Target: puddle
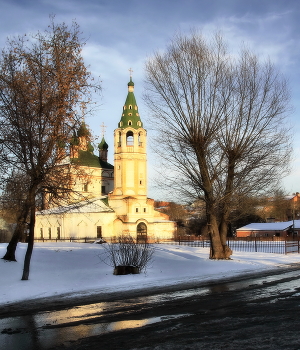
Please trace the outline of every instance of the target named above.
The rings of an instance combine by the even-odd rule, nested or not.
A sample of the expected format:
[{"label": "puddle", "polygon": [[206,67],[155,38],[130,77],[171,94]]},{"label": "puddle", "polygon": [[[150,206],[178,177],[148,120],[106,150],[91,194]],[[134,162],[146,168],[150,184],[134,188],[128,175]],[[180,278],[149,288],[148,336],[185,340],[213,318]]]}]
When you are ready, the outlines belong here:
[{"label": "puddle", "polygon": [[[298,296],[300,288],[299,271],[294,271],[289,273],[248,279],[243,281],[216,284],[209,287],[203,287],[159,294],[153,296],[134,298],[121,301],[97,303],[70,308],[65,310],[46,312],[42,312],[31,315],[17,317],[5,318],[0,320],[0,343],[3,348],[7,350],[14,350],[18,349],[27,350],[46,350],[62,344],[70,345],[72,342],[82,338],[128,329],[139,328],[150,324],[162,322],[171,319],[175,319],[188,316],[191,314],[177,314],[150,318],[129,320],[113,322],[103,322],[105,315],[113,316],[115,320],[119,314],[129,313],[134,307],[143,308],[144,306],[187,298],[199,297],[211,294],[212,295],[234,291],[242,290],[238,297],[250,302],[271,296],[274,300],[278,297],[281,298],[288,294],[293,293],[293,296]],[[246,289],[251,287],[251,293]],[[260,287],[264,284],[264,288]]]},{"label": "puddle", "polygon": [[191,315],[189,314],[179,314],[175,315],[168,315],[144,319],[128,320],[106,323],[79,324],[75,325],[71,323],[63,324],[59,324],[55,322],[50,323],[38,328],[33,317],[32,321],[28,319],[28,316],[5,320],[9,323],[10,328],[1,328],[5,325],[0,321],[1,330],[0,337],[0,342],[6,350],[13,350],[17,349],[28,350],[46,350],[63,344],[67,345],[82,338],[105,334],[111,332],[142,327],[148,325],[165,321],[172,319],[177,319]]}]

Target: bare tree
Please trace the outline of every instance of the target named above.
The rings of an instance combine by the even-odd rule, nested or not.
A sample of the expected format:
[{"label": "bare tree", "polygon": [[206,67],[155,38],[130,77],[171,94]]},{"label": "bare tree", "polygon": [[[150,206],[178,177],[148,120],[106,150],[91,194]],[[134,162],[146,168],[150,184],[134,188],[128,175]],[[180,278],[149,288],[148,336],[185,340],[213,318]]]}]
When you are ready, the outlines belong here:
[{"label": "bare tree", "polygon": [[256,194],[267,190],[276,184],[289,171],[290,153],[290,132],[285,120],[288,112],[290,96],[286,81],[277,71],[270,61],[260,62],[257,56],[245,48],[237,55],[230,55],[221,35],[217,33],[210,41],[195,32],[189,36],[177,35],[163,53],[158,52],[146,62],[146,88],[145,101],[153,113],[150,123],[157,133],[156,150],[163,160],[165,172],[163,182],[186,198],[205,200],[207,222],[212,244],[211,259],[227,259],[233,253],[226,244],[227,226],[232,206],[232,200],[240,196]]},{"label": "bare tree", "polygon": [[[58,25],[54,23],[53,17],[47,31],[30,36],[25,35],[21,37],[9,39],[6,47],[2,52],[0,60],[0,149],[1,183],[4,187],[15,171],[23,175],[26,180],[22,208],[17,227],[21,227],[29,217],[29,232],[28,247],[25,258],[23,275],[22,279],[28,280],[30,260],[33,247],[36,203],[37,194],[48,191],[54,196],[71,189],[69,184],[72,179],[69,166],[61,166],[66,156],[65,148],[78,128],[86,106],[89,101],[91,88],[100,89],[98,84],[92,82],[92,78],[83,61],[81,51],[84,44],[78,25],[74,22],[70,27],[63,23]],[[16,231],[4,257],[8,260],[15,260],[15,249],[20,233]]]}]

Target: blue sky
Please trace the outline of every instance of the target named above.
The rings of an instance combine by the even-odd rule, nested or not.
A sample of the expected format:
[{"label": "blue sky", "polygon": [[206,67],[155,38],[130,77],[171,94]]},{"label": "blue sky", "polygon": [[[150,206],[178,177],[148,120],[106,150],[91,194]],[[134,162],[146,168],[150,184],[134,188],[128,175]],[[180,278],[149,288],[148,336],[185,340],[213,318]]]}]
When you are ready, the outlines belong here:
[{"label": "blue sky", "polygon": [[[93,73],[101,78],[103,90],[102,97],[97,98],[99,105],[97,112],[87,120],[94,134],[101,136],[100,126],[103,122],[107,126],[105,137],[109,145],[109,161],[113,163],[113,132],[121,116],[122,109],[127,93],[127,83],[129,79],[129,68],[133,68],[133,79],[135,83],[135,93],[141,116],[147,130],[147,110],[142,101],[144,70],[144,62],[154,51],[163,49],[176,32],[188,33],[192,29],[199,29],[204,35],[209,35],[217,30],[221,30],[232,51],[237,51],[242,43],[246,43],[249,48],[264,58],[269,57],[285,75],[290,83],[292,98],[294,109],[290,119],[294,130],[294,151],[293,172],[283,181],[287,193],[300,191],[300,74],[300,0],[294,0],[167,0],[71,0],[0,0],[0,48],[4,47],[6,38],[15,35],[45,30],[49,22],[49,14],[55,14],[57,23],[64,21],[69,25],[74,18],[80,26],[84,36],[88,40],[83,53],[85,60]],[[158,194],[151,189],[149,195],[158,200]],[[151,177],[151,152],[149,147],[149,172]]]}]

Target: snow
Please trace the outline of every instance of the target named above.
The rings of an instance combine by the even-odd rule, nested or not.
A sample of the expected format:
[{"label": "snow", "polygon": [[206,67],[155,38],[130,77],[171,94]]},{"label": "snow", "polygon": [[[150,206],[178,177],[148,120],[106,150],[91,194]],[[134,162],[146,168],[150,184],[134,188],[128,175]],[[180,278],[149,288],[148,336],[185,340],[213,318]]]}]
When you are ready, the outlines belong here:
[{"label": "snow", "polygon": [[[69,293],[76,295],[112,292],[171,285],[188,282],[203,282],[276,268],[289,264],[300,262],[300,254],[291,254],[287,255],[266,253],[234,252],[231,260],[223,260],[215,261],[208,258],[209,248],[182,246],[162,244],[155,245],[155,251],[152,262],[145,272],[137,275],[129,275],[119,276],[113,275],[113,268],[104,264],[99,258],[99,254],[103,251],[103,246],[99,244],[75,243],[35,243],[31,264],[30,277],[28,281],[21,281],[23,262],[27,245],[19,242],[16,253],[17,262],[10,262],[0,259],[0,305],[7,304],[27,299],[33,299]],[[5,253],[7,244],[0,244],[0,252],[1,258]]]},{"label": "snow", "polygon": [[[236,230],[238,231],[247,230],[254,230],[252,231],[259,230],[284,230],[288,228],[293,225],[293,221],[289,221],[285,222],[265,223],[251,223],[238,229]],[[294,220],[294,222],[295,228],[296,228],[300,227],[300,220]]]}]

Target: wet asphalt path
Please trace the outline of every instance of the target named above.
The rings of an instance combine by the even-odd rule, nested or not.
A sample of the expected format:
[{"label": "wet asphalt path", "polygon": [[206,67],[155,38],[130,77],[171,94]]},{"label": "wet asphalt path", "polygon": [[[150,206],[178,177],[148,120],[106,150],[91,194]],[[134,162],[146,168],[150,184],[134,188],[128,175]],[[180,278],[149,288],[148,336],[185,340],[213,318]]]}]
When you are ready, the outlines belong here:
[{"label": "wet asphalt path", "polygon": [[123,295],[116,295],[109,298],[95,296],[89,299],[64,302],[63,305],[45,300],[22,306],[18,305],[6,309],[0,308],[0,349],[11,350],[88,349],[119,350],[140,349],[148,350],[171,349],[177,350],[208,349],[244,350],[251,349],[283,349],[300,350],[300,266],[295,265],[289,268],[282,268],[252,276],[199,286],[189,286],[185,289],[181,286],[170,288],[166,291],[159,290]]}]

